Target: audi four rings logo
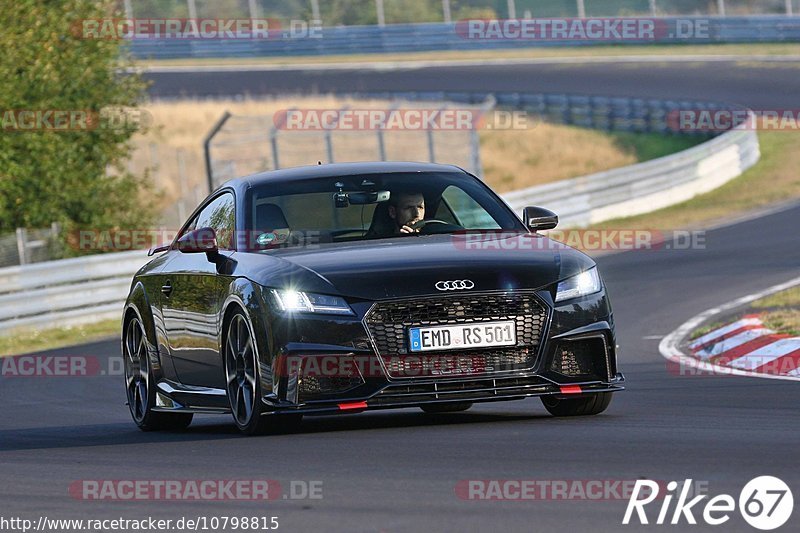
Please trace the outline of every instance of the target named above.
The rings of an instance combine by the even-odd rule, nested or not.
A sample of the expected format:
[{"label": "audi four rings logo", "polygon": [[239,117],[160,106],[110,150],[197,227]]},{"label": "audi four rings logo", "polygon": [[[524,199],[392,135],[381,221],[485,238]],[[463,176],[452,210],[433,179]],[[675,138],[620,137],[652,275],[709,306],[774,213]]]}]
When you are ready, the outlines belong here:
[{"label": "audi four rings logo", "polygon": [[474,283],[470,280],[454,280],[450,281],[438,281],[435,285],[436,288],[441,291],[458,290],[466,290],[474,288]]}]

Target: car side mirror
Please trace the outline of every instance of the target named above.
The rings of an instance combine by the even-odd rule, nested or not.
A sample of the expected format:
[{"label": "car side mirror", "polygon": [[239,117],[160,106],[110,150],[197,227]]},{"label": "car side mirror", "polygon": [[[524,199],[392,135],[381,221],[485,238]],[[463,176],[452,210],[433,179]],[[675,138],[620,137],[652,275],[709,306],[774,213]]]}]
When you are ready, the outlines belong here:
[{"label": "car side mirror", "polygon": [[190,231],[179,238],[176,245],[177,250],[184,253],[200,253],[204,252],[211,255],[218,253],[218,247],[215,230],[209,227],[205,227]]},{"label": "car side mirror", "polygon": [[523,214],[523,222],[528,229],[533,232],[555,228],[558,224],[558,216],[550,210],[541,207],[533,206],[524,207]]}]

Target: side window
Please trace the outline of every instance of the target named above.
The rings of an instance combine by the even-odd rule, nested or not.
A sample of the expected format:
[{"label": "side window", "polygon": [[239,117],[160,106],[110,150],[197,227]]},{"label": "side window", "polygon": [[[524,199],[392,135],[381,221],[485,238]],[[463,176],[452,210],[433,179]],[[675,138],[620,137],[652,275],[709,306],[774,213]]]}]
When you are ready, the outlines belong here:
[{"label": "side window", "polygon": [[209,204],[197,215],[196,220],[192,222],[193,229],[206,227],[210,227],[214,229],[216,234],[219,249],[226,250],[232,250],[234,246],[235,220],[235,202],[232,194],[227,193],[218,197]]},{"label": "side window", "polygon": [[[446,188],[442,194],[443,203],[447,204],[460,225],[467,229],[498,229],[501,227],[488,212],[461,188],[451,185]],[[440,205],[438,212],[446,213],[446,206]]]}]

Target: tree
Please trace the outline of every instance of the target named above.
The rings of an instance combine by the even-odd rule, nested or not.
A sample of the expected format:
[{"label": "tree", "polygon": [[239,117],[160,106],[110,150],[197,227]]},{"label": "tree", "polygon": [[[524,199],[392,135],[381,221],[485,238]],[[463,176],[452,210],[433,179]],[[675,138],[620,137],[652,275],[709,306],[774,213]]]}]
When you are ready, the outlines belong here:
[{"label": "tree", "polygon": [[[131,152],[130,138],[139,127],[136,110],[144,95],[145,83],[136,75],[125,74],[125,69],[131,65],[123,41],[116,39],[86,39],[82,31],[82,21],[120,16],[111,0],[0,0],[0,20],[4,29],[0,34],[0,110],[3,123],[0,132],[0,233],[18,227],[46,227],[55,221],[67,230],[78,229],[147,228],[152,222],[155,210],[141,199],[151,189],[146,177],[136,177],[125,171],[123,164]],[[79,119],[68,121],[68,131],[54,131],[43,114],[49,111],[54,115],[70,113]],[[46,120],[30,129],[23,125],[23,112]],[[81,123],[80,116],[89,118]]]}]

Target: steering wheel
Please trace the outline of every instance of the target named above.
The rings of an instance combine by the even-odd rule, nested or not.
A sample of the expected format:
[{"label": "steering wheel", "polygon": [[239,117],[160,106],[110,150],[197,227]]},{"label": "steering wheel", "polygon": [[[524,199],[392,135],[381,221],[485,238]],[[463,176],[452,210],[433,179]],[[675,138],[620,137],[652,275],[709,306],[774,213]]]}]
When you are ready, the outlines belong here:
[{"label": "steering wheel", "polygon": [[450,225],[450,223],[441,220],[435,219],[425,219],[417,221],[409,226],[412,229],[417,230],[421,230],[429,224],[439,224]]}]

